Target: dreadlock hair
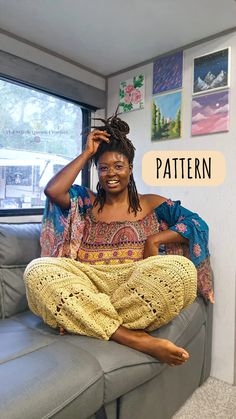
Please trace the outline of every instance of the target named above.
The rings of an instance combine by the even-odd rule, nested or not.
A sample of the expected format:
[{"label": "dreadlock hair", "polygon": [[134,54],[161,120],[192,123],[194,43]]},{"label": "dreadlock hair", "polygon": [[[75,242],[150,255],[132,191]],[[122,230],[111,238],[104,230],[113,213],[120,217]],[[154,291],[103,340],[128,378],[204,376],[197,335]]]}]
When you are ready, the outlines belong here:
[{"label": "dreadlock hair", "polygon": [[[130,132],[129,127],[127,123],[119,118],[116,111],[114,115],[107,119],[97,118],[95,119],[103,122],[103,125],[94,127],[102,131],[107,131],[110,135],[109,139],[109,143],[102,141],[93,157],[93,160],[96,166],[101,155],[107,152],[114,151],[122,154],[127,157],[129,164],[133,164],[134,157],[135,153],[135,148],[131,141],[125,136]],[[133,176],[131,173],[128,185],[129,208],[128,209],[129,212],[134,212],[136,217],[138,211],[141,211],[141,208],[136,186]],[[97,188],[97,195],[94,202],[94,206],[99,205],[99,213],[103,209],[105,202],[106,198],[106,194],[105,190],[101,186],[98,181]]]}]

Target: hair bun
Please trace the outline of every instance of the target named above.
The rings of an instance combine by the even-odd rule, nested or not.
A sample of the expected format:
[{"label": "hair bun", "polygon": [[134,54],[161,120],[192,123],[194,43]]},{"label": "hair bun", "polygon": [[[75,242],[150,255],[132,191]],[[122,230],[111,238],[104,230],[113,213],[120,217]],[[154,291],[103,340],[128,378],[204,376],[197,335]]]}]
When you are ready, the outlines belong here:
[{"label": "hair bun", "polygon": [[130,132],[130,130],[128,124],[124,121],[117,117],[115,117],[111,119],[110,124],[111,128],[119,130],[122,133],[126,135]]}]

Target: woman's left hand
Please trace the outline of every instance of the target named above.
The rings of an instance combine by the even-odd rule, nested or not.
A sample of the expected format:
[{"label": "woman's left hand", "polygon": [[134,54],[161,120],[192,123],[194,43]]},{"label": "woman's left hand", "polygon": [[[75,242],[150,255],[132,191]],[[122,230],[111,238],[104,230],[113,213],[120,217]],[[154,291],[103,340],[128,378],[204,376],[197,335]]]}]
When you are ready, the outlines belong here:
[{"label": "woman's left hand", "polygon": [[144,255],[143,257],[144,259],[149,257],[152,256],[156,256],[158,253],[158,249],[159,245],[157,244],[156,239],[154,242],[153,236],[149,236],[146,240],[144,248]]}]

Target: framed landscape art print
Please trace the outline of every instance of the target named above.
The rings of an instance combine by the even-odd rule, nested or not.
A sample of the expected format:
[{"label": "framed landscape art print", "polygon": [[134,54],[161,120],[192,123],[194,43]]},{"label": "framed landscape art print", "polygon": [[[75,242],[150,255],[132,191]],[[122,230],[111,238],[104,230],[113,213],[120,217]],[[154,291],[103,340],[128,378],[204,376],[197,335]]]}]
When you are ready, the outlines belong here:
[{"label": "framed landscape art print", "polygon": [[154,141],[181,138],[181,111],[182,91],[177,91],[172,93],[164,94],[153,96],[152,105],[152,127],[151,125],[152,135],[151,140]]},{"label": "framed landscape art print", "polygon": [[229,81],[230,76],[229,72],[230,66],[230,47],[224,49],[216,51],[194,58],[193,73],[193,95],[210,92],[221,89],[225,89],[229,87]]},{"label": "framed landscape art print", "polygon": [[191,129],[192,136],[205,135],[220,132],[225,132],[229,130],[229,91],[227,90],[225,91],[218,91],[211,94],[202,95],[198,96],[194,96],[192,102],[192,131]]}]

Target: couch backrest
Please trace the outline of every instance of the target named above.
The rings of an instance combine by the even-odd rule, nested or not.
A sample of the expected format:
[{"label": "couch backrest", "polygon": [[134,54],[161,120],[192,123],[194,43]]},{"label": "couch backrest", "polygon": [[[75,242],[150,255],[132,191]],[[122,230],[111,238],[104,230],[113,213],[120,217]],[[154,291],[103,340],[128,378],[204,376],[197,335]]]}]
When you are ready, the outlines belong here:
[{"label": "couch backrest", "polygon": [[27,309],[27,302],[25,292],[25,288],[23,279],[23,275],[25,268],[30,261],[40,256],[40,244],[39,242],[41,223],[17,224],[4,224],[0,224],[0,317],[3,318],[9,317]]}]

